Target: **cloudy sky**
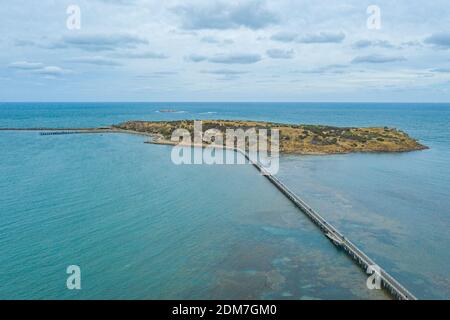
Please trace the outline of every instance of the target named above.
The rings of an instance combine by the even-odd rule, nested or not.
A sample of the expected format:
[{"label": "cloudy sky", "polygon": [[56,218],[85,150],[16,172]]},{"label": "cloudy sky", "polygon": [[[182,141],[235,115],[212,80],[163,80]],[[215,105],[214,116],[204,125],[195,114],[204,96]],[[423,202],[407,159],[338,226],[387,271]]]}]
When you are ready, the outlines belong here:
[{"label": "cloudy sky", "polygon": [[[369,0],[275,0],[271,1],[245,0],[238,1],[190,0],[2,0],[0,11],[0,101],[376,101],[415,101],[450,102],[450,8],[448,0]],[[81,9],[81,29],[67,28],[67,8],[75,4]],[[381,11],[381,29],[369,29],[367,7],[377,5]]]}]

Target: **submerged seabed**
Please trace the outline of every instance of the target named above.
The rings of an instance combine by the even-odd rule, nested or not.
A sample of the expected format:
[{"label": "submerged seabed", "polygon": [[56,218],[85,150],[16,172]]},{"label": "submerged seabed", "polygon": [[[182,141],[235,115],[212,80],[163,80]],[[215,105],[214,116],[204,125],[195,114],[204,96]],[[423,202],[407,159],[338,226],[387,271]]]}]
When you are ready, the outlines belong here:
[{"label": "submerged seabed", "polygon": [[[143,138],[117,134],[92,134],[61,136],[44,136],[28,133],[0,133],[1,156],[0,209],[2,217],[0,227],[0,284],[0,298],[15,299],[81,298],[96,299],[122,298],[153,299],[241,298],[248,299],[360,299],[387,298],[384,293],[365,289],[366,276],[346,255],[336,249],[291,203],[251,166],[175,166],[170,159],[170,147],[143,144]],[[82,269],[82,290],[75,292],[66,289],[66,267],[75,264]]]}]

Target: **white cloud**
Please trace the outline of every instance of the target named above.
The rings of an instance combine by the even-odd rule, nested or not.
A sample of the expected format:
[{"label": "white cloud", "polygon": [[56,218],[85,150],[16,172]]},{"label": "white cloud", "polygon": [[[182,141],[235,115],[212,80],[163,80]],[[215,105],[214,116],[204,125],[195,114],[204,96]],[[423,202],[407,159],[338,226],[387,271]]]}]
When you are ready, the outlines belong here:
[{"label": "white cloud", "polygon": [[9,64],[9,68],[10,68],[24,72],[32,73],[37,74],[49,76],[59,76],[69,74],[73,71],[56,66],[46,66],[45,64],[37,62],[19,61]]},{"label": "white cloud", "polygon": [[13,69],[24,70],[35,70],[42,69],[45,65],[42,63],[31,62],[23,61],[17,61],[19,62],[14,62],[10,64],[9,63],[9,67]]},{"label": "white cloud", "polygon": [[67,70],[60,67],[54,66],[46,66],[42,68],[34,70],[34,72],[42,75],[53,76],[59,76],[69,74],[73,73],[72,72],[71,70]]}]

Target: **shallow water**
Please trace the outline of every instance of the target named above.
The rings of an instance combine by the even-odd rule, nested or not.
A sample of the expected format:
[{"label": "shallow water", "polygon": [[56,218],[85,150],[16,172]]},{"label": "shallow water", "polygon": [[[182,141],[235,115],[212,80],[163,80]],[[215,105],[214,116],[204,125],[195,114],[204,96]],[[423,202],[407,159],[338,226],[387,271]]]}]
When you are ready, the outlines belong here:
[{"label": "shallow water", "polygon": [[[0,200],[0,251],[0,297],[177,298],[217,297],[284,298],[378,298],[378,294],[365,290],[365,276],[350,260],[337,251],[297,210],[250,166],[197,166],[171,167],[168,147],[143,145],[141,138],[118,135],[97,135],[40,137],[35,133],[0,133]],[[450,298],[450,232],[450,105],[437,104],[154,104],[0,104],[0,127],[85,127],[106,125],[132,119],[146,120],[195,119],[249,119],[296,123],[314,123],[345,126],[392,126],[404,130],[432,149],[424,151],[399,154],[362,154],[310,157],[289,156],[282,158],[279,178],[294,190],[420,298]],[[65,290],[65,266],[78,263],[83,269],[83,289],[78,294]],[[175,109],[185,112],[172,114],[158,113],[159,109]]]}]

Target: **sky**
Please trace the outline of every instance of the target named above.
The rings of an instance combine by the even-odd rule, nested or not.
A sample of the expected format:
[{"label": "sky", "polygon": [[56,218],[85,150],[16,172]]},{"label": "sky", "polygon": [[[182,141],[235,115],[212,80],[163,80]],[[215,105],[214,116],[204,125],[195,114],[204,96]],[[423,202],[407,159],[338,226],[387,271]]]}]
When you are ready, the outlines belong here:
[{"label": "sky", "polygon": [[340,0],[240,0],[165,0],[2,0],[0,8],[0,101],[222,101],[399,102],[450,102],[450,6],[447,0]]}]

